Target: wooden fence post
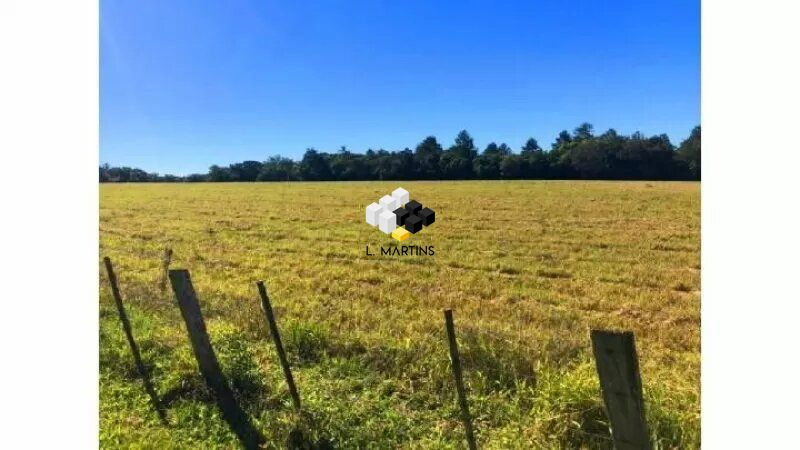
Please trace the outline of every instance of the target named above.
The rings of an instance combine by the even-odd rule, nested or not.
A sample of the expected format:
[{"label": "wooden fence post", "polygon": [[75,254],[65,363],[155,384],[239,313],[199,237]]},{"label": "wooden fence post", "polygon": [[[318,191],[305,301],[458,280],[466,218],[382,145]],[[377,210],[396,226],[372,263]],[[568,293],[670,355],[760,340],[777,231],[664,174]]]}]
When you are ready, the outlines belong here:
[{"label": "wooden fence post", "polygon": [[269,298],[266,291],[263,281],[257,281],[257,286],[260,296],[263,310],[264,310],[272,337],[276,348],[286,381],[296,410],[301,411],[301,402],[282,343]]},{"label": "wooden fence post", "polygon": [[159,286],[162,291],[166,289],[166,283],[168,279],[169,266],[170,266],[173,253],[172,248],[166,248],[162,260],[162,266],[163,270],[161,280],[160,278]]},{"label": "wooden fence post", "polygon": [[469,412],[465,388],[463,382],[460,360],[454,328],[452,310],[448,309],[444,311],[446,327],[448,336],[450,356],[452,361],[452,368],[456,386],[461,413],[462,421],[465,429],[466,439],[470,450],[476,450],[477,448],[472,426],[471,417]]},{"label": "wooden fence post", "polygon": [[647,429],[638,360],[635,347],[633,332],[615,332],[591,330],[592,345],[606,410],[610,421],[614,446],[618,450],[650,450],[651,446]]},{"label": "wooden fence post", "polygon": [[150,398],[152,404],[155,409],[162,424],[168,425],[165,412],[161,405],[156,392],[150,379],[149,374],[142,360],[138,346],[134,338],[129,320],[123,304],[117,281],[110,258],[104,256],[104,262],[117,310],[127,339],[133,355],[134,361],[147,393]]},{"label": "wooden fence post", "polygon": [[260,432],[256,430],[247,414],[241,408],[235,399],[234,395],[223,374],[211,344],[202,315],[197,297],[192,284],[188,270],[169,270],[169,278],[188,332],[193,351],[201,372],[208,385],[213,391],[224,418],[236,434],[245,448],[256,449],[263,443],[264,439]]}]

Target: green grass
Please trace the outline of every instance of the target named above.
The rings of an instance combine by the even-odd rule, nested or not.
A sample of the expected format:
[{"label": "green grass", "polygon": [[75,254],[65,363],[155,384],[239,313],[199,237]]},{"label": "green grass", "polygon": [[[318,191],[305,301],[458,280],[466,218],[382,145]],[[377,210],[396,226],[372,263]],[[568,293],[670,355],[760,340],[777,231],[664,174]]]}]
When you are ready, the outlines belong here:
[{"label": "green grass", "polygon": [[[656,448],[699,448],[699,295],[699,183],[626,182],[367,182],[357,183],[101,185],[101,253],[113,260],[135,333],[159,394],[167,399],[168,428],[160,424],[139,381],[103,274],[101,278],[100,357],[101,447],[238,447],[235,435],[228,429],[198,372],[172,292],[158,289],[163,248],[174,248],[173,268],[189,268],[220,362],[241,403],[272,447],[284,447],[292,430],[300,430],[309,441],[324,437],[339,448],[462,448],[464,442],[450,369],[442,309],[453,308],[472,414],[481,448],[610,448],[610,438],[589,342],[590,328],[633,330],[636,334],[649,425]],[[403,244],[436,246],[434,257],[365,257],[363,248],[395,245],[392,239],[364,223],[364,207],[399,185],[437,212],[437,222]],[[265,279],[304,406],[303,414],[294,413],[254,286],[257,279]]]}]

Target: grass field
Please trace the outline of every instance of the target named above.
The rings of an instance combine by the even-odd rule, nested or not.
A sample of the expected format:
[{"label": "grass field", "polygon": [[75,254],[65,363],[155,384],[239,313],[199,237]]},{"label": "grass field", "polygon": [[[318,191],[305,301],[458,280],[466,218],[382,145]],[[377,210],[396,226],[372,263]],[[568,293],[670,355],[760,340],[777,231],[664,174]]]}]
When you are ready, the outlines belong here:
[{"label": "grass field", "polygon": [[[290,430],[299,429],[312,439],[325,436],[338,448],[461,448],[464,441],[450,369],[442,309],[453,308],[472,412],[480,446],[487,448],[609,448],[611,444],[589,340],[589,328],[625,329],[635,331],[652,440],[660,448],[699,448],[700,296],[700,184],[692,183],[642,182],[417,182],[100,185],[100,252],[113,260],[136,335],[167,408],[170,426],[161,426],[140,383],[102,271],[100,290],[100,438],[102,447],[237,447],[237,440],[220,416],[196,368],[182,320],[170,290],[160,290],[161,257],[166,246],[174,249],[173,268],[189,268],[221,364],[243,404],[272,446],[285,447]],[[435,256],[365,256],[396,241],[364,223],[364,207],[399,186],[437,213],[436,223],[402,244],[435,246]],[[266,280],[306,413],[294,414],[253,282]]]}]

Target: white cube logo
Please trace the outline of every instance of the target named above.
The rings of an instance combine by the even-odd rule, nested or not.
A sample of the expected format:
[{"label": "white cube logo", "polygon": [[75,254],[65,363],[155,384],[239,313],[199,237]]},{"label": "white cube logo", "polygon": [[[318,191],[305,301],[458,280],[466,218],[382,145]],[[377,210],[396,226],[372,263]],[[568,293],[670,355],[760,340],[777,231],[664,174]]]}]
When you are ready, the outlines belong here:
[{"label": "white cube logo", "polygon": [[379,200],[379,204],[387,211],[391,213],[399,207],[397,200],[393,196],[385,195]]},{"label": "white cube logo", "polygon": [[377,203],[373,203],[366,207],[366,221],[369,225],[374,226],[378,226],[379,222],[379,216],[383,209],[383,207]]},{"label": "white cube logo", "polygon": [[389,234],[397,228],[396,221],[397,221],[396,216],[393,211],[383,210],[379,216],[379,227],[382,232]]},{"label": "white cube logo", "polygon": [[399,187],[392,192],[392,197],[397,200],[397,207],[394,209],[404,206],[409,200],[409,192],[401,187]]}]

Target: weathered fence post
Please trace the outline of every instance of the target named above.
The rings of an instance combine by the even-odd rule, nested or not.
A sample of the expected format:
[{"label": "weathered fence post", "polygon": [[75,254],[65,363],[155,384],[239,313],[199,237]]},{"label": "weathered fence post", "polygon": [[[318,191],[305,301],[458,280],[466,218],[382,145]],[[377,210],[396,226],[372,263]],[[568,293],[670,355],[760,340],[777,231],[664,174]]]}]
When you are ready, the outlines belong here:
[{"label": "weathered fence post", "polygon": [[260,432],[256,430],[246,413],[241,408],[235,399],[234,395],[225,378],[212,347],[202,315],[197,297],[187,270],[169,270],[169,278],[188,332],[193,351],[201,372],[208,385],[214,392],[219,406],[225,419],[237,435],[244,447],[250,449],[256,449],[263,443],[264,439]]},{"label": "weathered fence post", "polygon": [[104,262],[117,310],[127,339],[133,355],[134,361],[147,393],[150,398],[152,404],[155,409],[162,424],[167,425],[166,415],[161,405],[156,392],[150,379],[149,374],[142,360],[138,346],[134,338],[129,320],[123,304],[117,281],[110,258],[104,256]]},{"label": "weathered fence post", "polygon": [[591,330],[592,345],[604,401],[611,425],[614,447],[618,450],[650,450],[651,446],[647,429],[638,362],[633,332],[615,332]]},{"label": "weathered fence post", "polygon": [[472,426],[471,417],[469,412],[465,388],[463,382],[460,360],[454,328],[452,310],[448,309],[444,311],[446,327],[448,336],[450,356],[452,361],[452,368],[456,386],[461,414],[462,421],[465,429],[466,438],[469,448],[473,450],[477,448]]},{"label": "weathered fence post", "polygon": [[171,248],[166,248],[162,260],[162,267],[163,269],[161,278],[159,284],[159,286],[162,291],[165,290],[168,277],[169,267],[171,263],[173,252]]},{"label": "weathered fence post", "polygon": [[257,281],[257,287],[260,295],[262,307],[265,313],[269,327],[279,358],[288,387],[296,410],[300,411],[301,407],[301,402],[282,343],[269,298],[266,291],[263,281]]}]

